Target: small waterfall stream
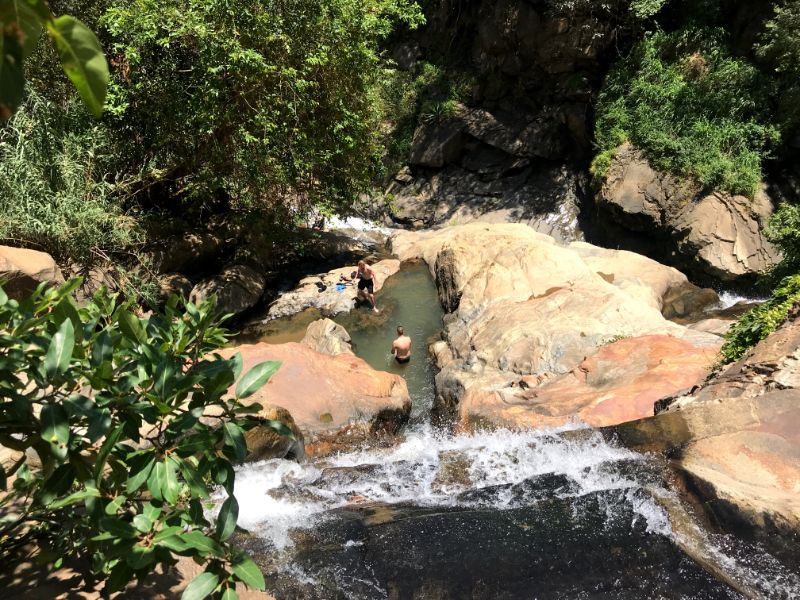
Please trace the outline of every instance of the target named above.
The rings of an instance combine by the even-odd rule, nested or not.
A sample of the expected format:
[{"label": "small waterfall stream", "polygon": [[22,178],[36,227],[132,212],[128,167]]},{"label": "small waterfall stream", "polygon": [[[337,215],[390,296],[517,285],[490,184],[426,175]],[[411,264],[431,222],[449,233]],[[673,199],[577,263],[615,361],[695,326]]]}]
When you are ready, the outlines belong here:
[{"label": "small waterfall stream", "polygon": [[[498,431],[469,435],[437,430],[426,422],[433,393],[433,370],[425,355],[426,340],[440,327],[441,314],[428,272],[420,265],[402,269],[377,298],[385,316],[375,321],[362,310],[337,320],[350,330],[356,352],[378,369],[397,370],[407,376],[416,416],[395,448],[357,450],[303,464],[279,460],[244,465],[237,471],[236,494],[240,507],[239,524],[249,532],[236,538],[255,558],[267,575],[268,587],[277,598],[329,599],[594,598],[800,598],[800,577],[759,547],[727,535],[707,533],[665,482],[664,458],[639,454],[609,443],[597,432],[574,425],[566,430],[526,432]],[[414,371],[393,364],[387,354],[394,326],[401,320],[415,341]]]}]

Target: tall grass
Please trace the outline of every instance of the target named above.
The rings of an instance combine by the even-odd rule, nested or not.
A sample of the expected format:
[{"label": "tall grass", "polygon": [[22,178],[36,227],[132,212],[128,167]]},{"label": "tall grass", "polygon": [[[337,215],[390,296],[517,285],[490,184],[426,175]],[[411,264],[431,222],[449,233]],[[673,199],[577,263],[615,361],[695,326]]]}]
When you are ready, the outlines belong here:
[{"label": "tall grass", "polygon": [[668,33],[658,32],[645,38],[628,57],[617,64],[608,77],[597,104],[596,138],[599,151],[592,167],[597,176],[606,175],[615,147],[629,140],[642,149],[654,167],[696,180],[703,187],[751,196],[756,192],[762,176],[762,163],[779,137],[778,129],[770,124],[769,83],[751,64],[728,53],[723,32],[714,29],[700,28]]},{"label": "tall grass", "polygon": [[100,256],[122,250],[136,241],[138,235],[135,220],[125,215],[113,197],[113,180],[110,173],[111,155],[103,127],[87,115],[82,107],[72,103],[62,108],[31,92],[26,104],[0,132],[0,242],[40,249],[49,252],[61,262],[73,261],[84,265],[92,263]]}]

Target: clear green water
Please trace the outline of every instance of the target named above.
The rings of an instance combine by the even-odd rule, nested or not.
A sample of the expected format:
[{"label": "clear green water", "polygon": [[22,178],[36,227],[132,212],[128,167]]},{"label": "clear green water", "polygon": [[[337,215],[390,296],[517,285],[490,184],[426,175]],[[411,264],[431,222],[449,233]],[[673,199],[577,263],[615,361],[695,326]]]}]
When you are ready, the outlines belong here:
[{"label": "clear green water", "polygon": [[[375,295],[380,314],[374,314],[365,303],[348,313],[336,316],[333,320],[345,327],[351,336],[354,352],[376,369],[401,375],[406,381],[412,401],[412,422],[419,422],[427,417],[430,411],[434,395],[435,368],[427,352],[428,342],[441,331],[443,311],[439,302],[435,285],[424,263],[403,264],[400,272],[386,280],[384,287]],[[294,316],[268,322],[255,333],[246,334],[245,338],[272,343],[282,343],[301,340],[308,325],[322,316],[315,310],[309,310]],[[390,352],[398,324],[402,325],[412,340],[412,360],[404,365],[397,364]]]}]

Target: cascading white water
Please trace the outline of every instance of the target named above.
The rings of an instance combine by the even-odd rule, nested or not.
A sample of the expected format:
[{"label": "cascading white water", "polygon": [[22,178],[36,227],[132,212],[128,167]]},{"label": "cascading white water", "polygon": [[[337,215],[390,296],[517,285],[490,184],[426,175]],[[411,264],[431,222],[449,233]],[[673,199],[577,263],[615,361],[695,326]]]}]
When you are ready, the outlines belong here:
[{"label": "cascading white water", "polygon": [[[759,547],[742,544],[730,536],[708,535],[696,526],[674,533],[666,510],[661,506],[680,501],[661,483],[655,459],[608,443],[599,433],[587,429],[572,435],[562,436],[564,430],[528,432],[497,431],[470,435],[451,435],[420,425],[407,433],[405,440],[392,449],[364,449],[304,464],[275,459],[239,467],[235,493],[240,506],[239,523],[276,551],[290,551],[293,532],[312,530],[337,517],[337,509],[367,502],[377,505],[506,510],[528,507],[557,498],[570,502],[587,496],[599,497],[599,507],[608,522],[622,518],[651,535],[663,536],[683,548],[698,547],[703,558],[713,561],[727,581],[740,581],[748,596],[767,598],[792,598],[800,594],[800,579]],[[313,580],[313,576],[294,565],[296,580]],[[342,542],[342,550],[364,544],[353,539]]]},{"label": "cascading white water", "polygon": [[[610,445],[597,432],[582,440],[567,440],[552,432],[520,432],[498,431],[473,435],[447,435],[425,426],[409,433],[403,443],[388,451],[356,451],[305,465],[279,460],[273,460],[243,466],[237,475],[236,496],[240,507],[239,522],[242,527],[257,532],[282,548],[288,541],[288,529],[312,527],[331,510],[351,503],[353,499],[390,504],[412,502],[420,506],[459,506],[490,505],[500,509],[524,505],[528,498],[513,498],[508,492],[473,499],[463,496],[467,491],[517,484],[543,474],[565,475],[576,486],[563,494],[576,495],[614,489],[633,490],[641,487],[635,479],[604,467],[623,461],[643,461],[642,455]],[[665,533],[669,530],[666,516],[657,504],[637,501],[636,512],[645,519],[649,530]],[[345,478],[328,476],[336,469],[353,469],[353,475]],[[276,498],[269,494],[287,483],[295,493],[284,491]],[[447,476],[448,465],[455,465],[459,472],[457,477]]]}]

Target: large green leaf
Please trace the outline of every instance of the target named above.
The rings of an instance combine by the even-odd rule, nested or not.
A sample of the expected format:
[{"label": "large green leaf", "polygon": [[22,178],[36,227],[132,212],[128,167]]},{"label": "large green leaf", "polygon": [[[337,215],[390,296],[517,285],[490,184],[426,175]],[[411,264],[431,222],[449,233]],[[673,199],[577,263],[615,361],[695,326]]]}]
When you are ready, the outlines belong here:
[{"label": "large green leaf", "polygon": [[113,340],[111,335],[108,330],[103,330],[98,336],[92,345],[91,365],[96,367],[107,361],[111,361],[113,354]]},{"label": "large green leaf", "polygon": [[236,577],[250,587],[259,590],[265,590],[265,581],[262,573],[258,566],[249,558],[243,557],[233,565],[233,572]]},{"label": "large green leaf", "polygon": [[129,339],[141,343],[145,343],[147,340],[147,335],[138,317],[137,317],[127,310],[123,309],[119,311],[118,322],[121,332]]},{"label": "large green leaf", "polygon": [[123,425],[119,424],[108,436],[101,447],[95,462],[94,471],[94,476],[96,480],[102,472],[109,454],[112,450],[119,440],[123,432]]},{"label": "large green leaf", "polygon": [[263,386],[280,367],[281,363],[277,361],[266,361],[255,366],[241,378],[236,388],[236,398],[243,399],[250,396]]},{"label": "large green leaf", "polygon": [[216,526],[216,530],[218,538],[223,541],[227,540],[234,533],[237,521],[239,508],[235,497],[231,495],[223,503],[218,516]]},{"label": "large green leaf", "polygon": [[55,42],[58,53],[65,71],[75,86],[90,111],[97,117],[101,114],[106,94],[109,75],[108,67],[99,42],[94,33],[80,21],[66,14],[55,19],[48,24],[48,33]]},{"label": "large green leaf", "polygon": [[68,319],[63,321],[61,325],[52,339],[45,358],[44,363],[45,371],[48,377],[52,377],[56,374],[62,374],[68,369],[74,346],[74,329],[71,321]]},{"label": "large green leaf", "polygon": [[162,490],[162,494],[164,501],[170,504],[176,504],[179,496],[180,488],[177,476],[177,464],[176,459],[171,456],[165,459],[165,470]]},{"label": "large green leaf", "polygon": [[204,572],[193,579],[183,592],[180,600],[202,600],[212,593],[219,583],[219,577],[216,573]]},{"label": "large green leaf", "polygon": [[156,462],[147,480],[147,488],[155,499],[160,500],[164,499],[162,490],[164,489],[167,476],[167,469],[166,462]]},{"label": "large green leaf", "polygon": [[198,551],[203,554],[210,554],[219,556],[223,554],[223,549],[216,541],[203,534],[199,531],[194,530],[179,537],[188,546]]},{"label": "large green leaf", "polygon": [[67,414],[62,406],[57,404],[47,404],[42,407],[40,415],[41,429],[41,437],[47,442],[54,444],[67,444],[70,432]]},{"label": "large green leaf", "polygon": [[224,426],[224,434],[225,444],[233,447],[236,457],[239,461],[243,461],[246,456],[246,443],[240,427],[234,423],[230,422],[226,422]]}]

